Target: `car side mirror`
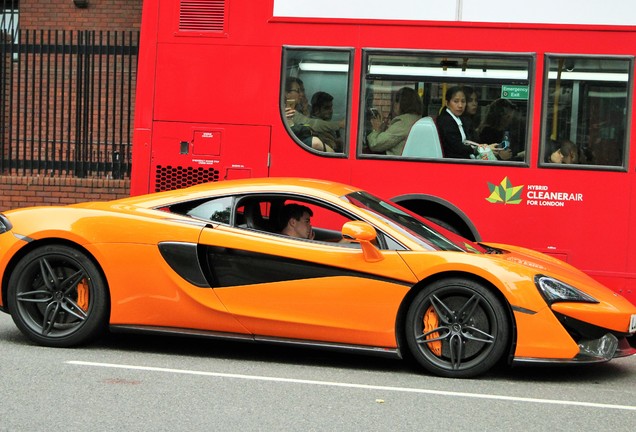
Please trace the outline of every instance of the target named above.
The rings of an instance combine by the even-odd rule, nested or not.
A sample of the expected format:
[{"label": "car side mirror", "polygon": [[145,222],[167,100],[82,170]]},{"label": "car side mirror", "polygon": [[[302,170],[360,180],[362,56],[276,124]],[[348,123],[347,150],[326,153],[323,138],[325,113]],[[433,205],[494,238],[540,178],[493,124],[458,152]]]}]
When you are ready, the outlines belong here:
[{"label": "car side mirror", "polygon": [[342,234],[343,238],[360,244],[365,260],[369,262],[375,262],[383,260],[383,254],[371,243],[376,240],[377,234],[373,226],[365,222],[359,221],[351,221],[344,224],[342,228]]}]

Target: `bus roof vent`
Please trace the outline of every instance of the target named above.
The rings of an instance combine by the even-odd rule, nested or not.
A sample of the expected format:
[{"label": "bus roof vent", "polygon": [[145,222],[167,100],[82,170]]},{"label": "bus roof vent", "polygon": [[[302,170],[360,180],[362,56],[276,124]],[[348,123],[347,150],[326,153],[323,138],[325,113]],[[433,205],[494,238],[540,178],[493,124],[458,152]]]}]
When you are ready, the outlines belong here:
[{"label": "bus roof vent", "polygon": [[186,31],[203,32],[224,32],[225,25],[226,0],[180,0],[179,31],[188,32]]}]

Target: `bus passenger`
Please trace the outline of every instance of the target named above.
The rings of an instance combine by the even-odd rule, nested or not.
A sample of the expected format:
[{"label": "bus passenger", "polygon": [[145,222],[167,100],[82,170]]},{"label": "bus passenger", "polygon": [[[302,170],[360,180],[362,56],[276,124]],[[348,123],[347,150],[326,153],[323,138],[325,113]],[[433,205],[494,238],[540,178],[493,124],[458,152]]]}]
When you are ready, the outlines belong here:
[{"label": "bus passenger", "polygon": [[309,102],[306,96],[305,89],[303,81],[299,78],[294,78],[299,85],[299,95],[297,104],[295,109],[300,112],[305,116],[309,116],[310,112]]},{"label": "bus passenger", "polygon": [[463,127],[463,123],[461,117],[464,113],[466,106],[466,98],[462,86],[453,86],[447,90],[445,98],[446,105],[442,110],[437,118],[436,122],[441,143],[443,149],[444,157],[451,158],[468,159],[479,157],[479,149],[482,148],[482,153],[488,154],[484,151],[488,150],[491,154],[498,150],[498,143],[488,144],[490,145],[480,144],[470,140]]},{"label": "bus passenger", "polygon": [[[333,114],[333,96],[325,92],[319,91],[314,94],[311,99],[311,118],[316,119],[320,119],[331,122]],[[324,143],[323,148],[318,150],[330,152],[343,152],[343,144],[341,139],[339,130],[329,129],[314,133]]]},{"label": "bus passenger", "polygon": [[414,123],[422,117],[422,102],[420,97],[414,89],[409,87],[403,87],[395,94],[392,112],[396,115],[388,125],[383,123],[382,119],[378,117],[371,117],[372,132],[367,137],[367,142],[369,147],[372,152],[401,156],[409,133]]},{"label": "bus passenger", "polygon": [[338,131],[346,126],[344,119],[339,121],[332,120],[328,121],[316,118],[310,118],[300,111],[296,109],[298,103],[301,102],[301,90],[300,79],[293,77],[288,77],[285,83],[285,116],[292,131],[303,143],[317,150],[324,151],[326,148],[321,140],[316,135],[330,131]]},{"label": "bus passenger", "polygon": [[[509,100],[500,98],[492,102],[488,107],[485,118],[479,127],[479,137],[482,142],[496,142],[500,143],[504,140],[505,132],[510,130],[511,125],[516,107]],[[507,160],[513,156],[512,149],[508,149],[499,151],[498,155],[500,159]],[[510,136],[508,131],[508,141]]]},{"label": "bus passenger", "polygon": [[299,121],[295,121],[294,118],[295,114],[301,100],[301,81],[293,76],[287,79],[285,86],[285,113],[288,125],[295,136],[307,146],[313,146],[315,140],[318,145],[318,138],[314,139],[312,130],[309,126]]},{"label": "bus passenger", "polygon": [[562,164],[571,164],[578,163],[578,147],[572,141],[565,139],[560,142],[560,147],[556,150],[550,154],[549,162],[553,163]]},{"label": "bus passenger", "polygon": [[480,123],[479,102],[479,95],[476,89],[470,86],[462,86],[466,100],[466,104],[464,112],[460,118],[462,122],[464,130],[468,139],[475,142],[479,141],[478,135],[476,130]]}]

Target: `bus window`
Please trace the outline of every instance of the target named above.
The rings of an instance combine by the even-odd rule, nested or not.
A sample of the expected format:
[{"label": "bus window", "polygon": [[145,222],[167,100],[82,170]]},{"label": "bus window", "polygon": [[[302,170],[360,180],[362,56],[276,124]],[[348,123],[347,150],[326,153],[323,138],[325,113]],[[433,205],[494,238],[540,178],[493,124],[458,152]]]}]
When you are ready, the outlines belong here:
[{"label": "bus window", "polygon": [[[442,131],[438,122],[439,135],[434,137],[435,130],[432,126],[446,109],[446,96],[451,89],[455,90],[460,86],[464,101],[461,109],[453,118],[457,124],[456,143],[465,154],[462,159],[485,159],[495,161],[524,161],[528,144],[530,79],[533,61],[532,56],[514,56],[488,55],[481,53],[395,52],[380,52],[367,50],[365,54],[365,73],[363,111],[360,134],[364,138],[359,154],[372,157],[391,156],[430,158],[461,158],[449,151],[449,139]],[[396,103],[404,92],[417,94],[422,105],[421,112],[404,113],[404,108]],[[425,117],[420,121],[415,121],[419,117]]]},{"label": "bus window", "polygon": [[623,167],[626,163],[628,112],[629,112],[628,99],[632,66],[632,58],[613,58],[558,56],[547,55],[545,61],[545,82],[542,133],[541,165],[558,166],[573,164],[614,167]]},{"label": "bus window", "polygon": [[347,146],[345,122],[348,112],[352,50],[332,50],[300,49],[285,47],[283,55],[283,73],[281,93],[281,112],[291,136],[299,143],[318,152],[327,153],[345,153]]}]

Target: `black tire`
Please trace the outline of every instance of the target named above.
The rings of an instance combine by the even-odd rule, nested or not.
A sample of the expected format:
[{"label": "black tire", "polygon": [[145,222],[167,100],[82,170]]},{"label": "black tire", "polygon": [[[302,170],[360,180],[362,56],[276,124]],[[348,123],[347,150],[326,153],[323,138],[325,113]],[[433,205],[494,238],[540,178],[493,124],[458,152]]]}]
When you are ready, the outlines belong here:
[{"label": "black tire", "polygon": [[68,347],[83,344],[96,338],[107,327],[109,316],[109,298],[103,277],[93,262],[84,254],[73,248],[62,245],[47,245],[31,251],[20,260],[11,274],[8,287],[8,308],[17,327],[31,340],[41,345],[55,347]]},{"label": "black tire", "polygon": [[425,369],[434,374],[445,377],[460,378],[472,377],[485,373],[497,363],[508,349],[511,329],[510,321],[506,310],[499,299],[490,291],[474,281],[459,279],[445,279],[434,283],[416,295],[407,313],[406,322],[406,339],[412,355]]}]

